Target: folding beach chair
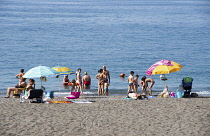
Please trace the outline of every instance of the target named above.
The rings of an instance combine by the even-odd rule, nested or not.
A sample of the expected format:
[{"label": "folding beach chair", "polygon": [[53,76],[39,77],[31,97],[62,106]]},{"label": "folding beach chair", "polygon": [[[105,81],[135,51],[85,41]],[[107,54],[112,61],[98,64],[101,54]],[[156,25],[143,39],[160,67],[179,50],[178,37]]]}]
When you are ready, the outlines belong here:
[{"label": "folding beach chair", "polygon": [[13,91],[13,95],[12,93],[13,98],[20,98],[20,95],[26,90],[26,86],[25,88],[18,88],[18,91]]},{"label": "folding beach chair", "polygon": [[[42,103],[43,101],[43,90],[41,89],[33,89],[28,92],[28,96],[24,96],[20,99],[22,99],[21,102],[24,102],[24,100],[28,100],[30,104],[32,102],[30,101],[38,103]],[[36,99],[36,101],[31,101],[35,99]]]},{"label": "folding beach chair", "polygon": [[184,77],[182,81],[182,84],[185,91],[184,92],[184,97],[190,97],[191,93],[190,95],[191,92],[193,79],[192,77]]}]

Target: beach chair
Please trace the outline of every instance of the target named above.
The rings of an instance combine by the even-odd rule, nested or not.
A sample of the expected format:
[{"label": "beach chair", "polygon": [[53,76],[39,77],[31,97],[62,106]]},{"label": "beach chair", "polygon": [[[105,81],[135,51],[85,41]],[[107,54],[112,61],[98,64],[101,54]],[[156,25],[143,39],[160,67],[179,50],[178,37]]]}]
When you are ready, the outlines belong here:
[{"label": "beach chair", "polygon": [[18,91],[13,91],[13,95],[12,93],[13,98],[20,98],[20,95],[26,90],[26,86],[25,88],[18,88],[17,87]]},{"label": "beach chair", "polygon": [[[33,89],[28,92],[28,96],[22,96],[21,100],[19,101],[24,102],[26,100],[28,100],[30,104],[31,102],[42,103],[43,101],[43,90],[41,89]],[[35,99],[37,101],[32,101]]]},{"label": "beach chair", "polygon": [[182,83],[184,90],[184,96],[182,97],[190,97],[191,93],[190,95],[191,92],[193,79],[192,77],[184,77],[182,81]]}]

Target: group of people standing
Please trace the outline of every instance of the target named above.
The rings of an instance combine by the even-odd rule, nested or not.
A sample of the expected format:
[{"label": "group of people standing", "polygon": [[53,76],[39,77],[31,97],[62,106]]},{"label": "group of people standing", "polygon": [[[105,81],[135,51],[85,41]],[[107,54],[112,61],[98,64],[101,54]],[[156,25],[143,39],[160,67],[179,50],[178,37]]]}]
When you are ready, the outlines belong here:
[{"label": "group of people standing", "polygon": [[81,73],[82,70],[79,68],[76,73],[76,81],[74,78],[71,82],[68,78],[68,75],[65,75],[63,79],[63,85],[67,86],[65,85],[71,86],[70,90],[70,94],[73,90],[75,92],[77,91],[81,93],[82,94],[83,94],[83,90],[81,89],[90,89],[91,82],[91,78],[86,71],[85,73],[84,71],[84,75],[82,78]]},{"label": "group of people standing", "polygon": [[[81,93],[82,94],[83,94],[83,90],[81,89],[90,89],[91,81],[91,79],[90,74],[89,76],[87,72],[84,72],[84,76],[81,75],[81,71],[83,71],[79,68],[76,73],[76,81],[74,78],[71,82],[68,78],[68,75],[65,75],[63,79],[63,85],[66,85],[71,86],[70,89],[70,94],[72,91],[76,92],[76,91]],[[102,69],[98,70],[98,74],[96,75],[96,79],[98,79],[98,95],[108,95],[108,87],[110,83],[110,76],[109,72],[106,68],[106,66],[103,66]]]},{"label": "group of people standing", "polygon": [[102,69],[98,70],[98,74],[96,75],[96,79],[98,79],[98,95],[107,95],[108,97],[108,87],[110,84],[110,74],[108,70],[107,71],[106,66],[103,66]]},{"label": "group of people standing", "polygon": [[[135,75],[135,78],[134,75],[134,71],[131,71],[129,76],[128,79],[128,89],[127,94],[132,93],[136,93],[136,94],[138,93],[138,89],[139,85],[138,82],[139,75]],[[144,76],[141,78],[140,85],[142,89],[143,95],[147,95],[147,87],[149,90],[149,95],[152,95],[152,88],[155,83],[155,81],[154,80],[150,78],[146,78],[146,76]]]},{"label": "group of people standing", "polygon": [[[90,74],[89,76],[87,72],[84,72],[84,76],[81,75],[81,71],[83,71],[79,68],[76,73],[76,81],[74,78],[71,82],[68,78],[68,75],[65,75],[63,79],[63,85],[66,85],[71,86],[70,90],[70,94],[73,90],[75,92],[77,91],[83,94],[83,90],[81,89],[90,89],[91,81],[91,79]],[[98,81],[98,95],[107,95],[108,97],[109,92],[108,88],[110,84],[110,74],[108,70],[107,71],[106,66],[103,66],[102,69],[98,70],[98,74],[95,76]],[[35,89],[35,80],[33,79],[29,79],[29,84],[26,83],[26,79],[24,78],[23,77],[24,73],[24,69],[21,69],[20,73],[16,75],[16,78],[19,78],[20,81],[19,82],[15,87],[12,87],[8,88],[6,97],[4,98],[9,98],[10,96],[11,91],[19,91],[19,92],[24,89],[28,90]],[[128,77],[128,89],[127,93],[134,93],[138,94],[138,88],[139,86],[138,81],[139,75],[135,75],[135,78],[134,75],[134,71],[131,71],[129,76]],[[155,81],[154,80],[150,78],[147,78],[144,76],[141,78],[140,85],[142,89],[143,95],[147,95],[147,88],[149,89],[149,93],[148,95],[152,95],[152,88],[155,83]]]}]

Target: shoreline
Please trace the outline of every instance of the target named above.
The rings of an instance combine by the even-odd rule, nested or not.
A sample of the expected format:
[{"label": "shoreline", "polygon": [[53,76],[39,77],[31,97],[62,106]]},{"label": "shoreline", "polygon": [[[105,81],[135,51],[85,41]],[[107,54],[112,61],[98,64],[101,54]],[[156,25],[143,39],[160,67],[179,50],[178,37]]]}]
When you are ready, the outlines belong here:
[{"label": "shoreline", "polygon": [[[103,135],[118,135],[116,136],[128,135],[194,135],[204,136],[209,134],[210,130],[210,118],[209,120],[210,112],[210,97],[186,98],[150,98],[147,100],[133,100],[121,99],[125,96],[118,95],[114,96],[108,96],[82,95],[78,100],[87,100],[93,103],[63,103],[59,104],[53,103],[48,104],[46,103],[20,103],[18,98],[0,98],[1,122],[1,135],[9,135],[13,136],[18,135],[22,136],[27,135],[63,135],[65,136],[70,135],[77,136],[92,135],[96,136]],[[68,100],[61,97],[56,97],[52,100]]]}]

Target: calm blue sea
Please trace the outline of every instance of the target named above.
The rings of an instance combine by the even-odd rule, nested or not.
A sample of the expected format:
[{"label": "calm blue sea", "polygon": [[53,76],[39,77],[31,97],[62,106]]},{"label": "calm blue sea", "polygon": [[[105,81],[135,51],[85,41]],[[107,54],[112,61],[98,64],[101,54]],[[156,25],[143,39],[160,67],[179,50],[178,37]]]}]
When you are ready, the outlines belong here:
[{"label": "calm blue sea", "polygon": [[[32,68],[40,65],[52,67],[59,65],[68,67],[75,71],[80,67],[84,73],[86,70],[92,78],[91,90],[83,90],[87,93],[94,93],[97,89],[97,80],[94,78],[98,70],[105,64],[111,75],[110,94],[125,94],[127,90],[127,77],[122,80],[119,76],[122,72],[128,76],[131,70],[142,77],[150,66],[156,62],[163,59],[171,60],[183,65],[183,70],[166,75],[168,79],[166,82],[169,87],[169,91],[175,91],[181,83],[182,78],[188,76],[193,77],[193,87],[192,91],[203,93],[210,94],[210,0],[102,0],[38,0],[34,1],[24,0],[0,0],[0,50],[1,54],[0,65],[0,93],[4,94],[8,87],[13,87],[19,82],[15,77],[23,67],[26,71]],[[62,77],[58,79],[54,77],[49,77],[47,82],[42,83],[46,89],[56,91],[60,88],[62,93],[68,91],[61,86]],[[156,82],[154,86],[154,91],[161,91],[165,84],[159,79],[159,75],[151,75]],[[35,78],[37,86],[40,86],[40,80]],[[74,79],[76,75],[72,75],[68,78]]]}]

